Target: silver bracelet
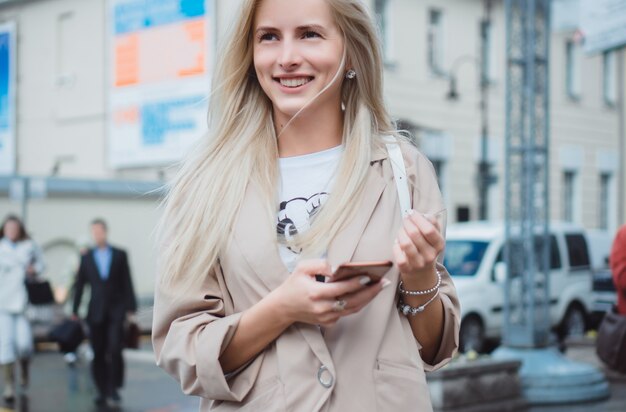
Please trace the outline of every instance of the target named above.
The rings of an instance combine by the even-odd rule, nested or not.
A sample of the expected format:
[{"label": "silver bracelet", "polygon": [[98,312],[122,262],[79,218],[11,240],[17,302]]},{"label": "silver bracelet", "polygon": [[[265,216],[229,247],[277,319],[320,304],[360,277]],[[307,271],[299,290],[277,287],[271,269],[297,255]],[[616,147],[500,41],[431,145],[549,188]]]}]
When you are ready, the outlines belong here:
[{"label": "silver bracelet", "polygon": [[441,274],[437,267],[435,267],[436,272],[437,276],[437,282],[435,286],[429,289],[420,291],[408,291],[403,288],[403,281],[399,281],[398,289],[401,294],[412,296],[417,296],[430,294],[438,290],[441,284],[442,279]]},{"label": "silver bracelet", "polygon": [[401,313],[406,316],[410,315],[414,316],[421,312],[423,312],[428,305],[435,300],[439,293],[439,289],[437,289],[436,292],[428,301],[421,305],[416,307],[411,306],[403,302],[401,297],[398,303],[398,308]]}]

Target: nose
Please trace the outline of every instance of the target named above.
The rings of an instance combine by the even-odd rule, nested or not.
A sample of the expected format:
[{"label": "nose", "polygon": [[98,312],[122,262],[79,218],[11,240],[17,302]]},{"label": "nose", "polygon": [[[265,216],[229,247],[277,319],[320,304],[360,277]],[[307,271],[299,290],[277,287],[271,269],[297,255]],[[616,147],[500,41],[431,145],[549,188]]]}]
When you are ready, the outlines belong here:
[{"label": "nose", "polygon": [[292,39],[285,39],[282,43],[278,63],[282,69],[287,70],[292,70],[300,65],[302,59],[297,46],[296,42]]}]

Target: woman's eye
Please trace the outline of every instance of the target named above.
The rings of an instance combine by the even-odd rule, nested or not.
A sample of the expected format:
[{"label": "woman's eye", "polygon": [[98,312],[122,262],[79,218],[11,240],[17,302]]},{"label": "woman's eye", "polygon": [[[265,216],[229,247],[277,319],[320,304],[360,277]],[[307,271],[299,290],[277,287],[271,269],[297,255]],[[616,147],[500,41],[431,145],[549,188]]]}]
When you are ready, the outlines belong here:
[{"label": "woman's eye", "polygon": [[278,37],[273,33],[263,33],[259,35],[259,41],[270,41],[275,39]]},{"label": "woman's eye", "polygon": [[313,38],[320,37],[320,36],[317,32],[311,31],[307,31],[305,32],[304,32],[302,37],[305,38]]}]

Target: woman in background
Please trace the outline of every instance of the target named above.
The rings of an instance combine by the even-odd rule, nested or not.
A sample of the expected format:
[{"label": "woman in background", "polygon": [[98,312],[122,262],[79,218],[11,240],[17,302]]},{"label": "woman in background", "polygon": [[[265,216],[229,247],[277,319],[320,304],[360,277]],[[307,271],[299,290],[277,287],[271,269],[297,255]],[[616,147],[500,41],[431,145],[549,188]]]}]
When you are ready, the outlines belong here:
[{"label": "woman in background", "polygon": [[19,361],[21,372],[20,383],[23,389],[27,386],[29,375],[29,360],[33,351],[33,338],[30,325],[25,315],[28,299],[25,283],[26,279],[35,277],[45,269],[41,250],[34,241],[30,239],[21,220],[17,216],[8,215],[0,227],[0,364],[4,372],[4,389],[3,396],[6,402],[13,402],[15,395],[15,364]]}]

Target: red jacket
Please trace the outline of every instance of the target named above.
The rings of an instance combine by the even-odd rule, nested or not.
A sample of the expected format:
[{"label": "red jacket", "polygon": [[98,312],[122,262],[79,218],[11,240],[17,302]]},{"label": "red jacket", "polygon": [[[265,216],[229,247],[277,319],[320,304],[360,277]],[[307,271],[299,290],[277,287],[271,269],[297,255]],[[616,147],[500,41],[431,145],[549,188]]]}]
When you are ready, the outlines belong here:
[{"label": "red jacket", "polygon": [[621,314],[626,314],[626,225],[623,225],[618,231],[612,247],[610,258],[610,265],[618,297],[618,312]]}]

